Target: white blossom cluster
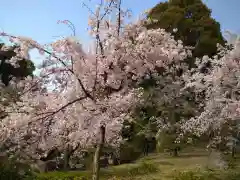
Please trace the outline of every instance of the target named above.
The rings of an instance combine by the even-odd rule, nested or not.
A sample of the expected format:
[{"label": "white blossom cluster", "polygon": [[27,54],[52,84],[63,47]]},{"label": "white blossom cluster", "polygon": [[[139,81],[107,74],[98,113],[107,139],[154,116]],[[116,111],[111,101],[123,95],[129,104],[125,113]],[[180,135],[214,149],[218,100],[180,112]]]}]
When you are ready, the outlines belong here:
[{"label": "white blossom cluster", "polygon": [[[200,115],[189,120],[182,124],[182,129],[186,132],[192,132],[197,135],[211,134],[210,142],[218,144],[224,141],[228,143],[233,139],[238,137],[239,130],[240,108],[240,41],[238,40],[234,42],[233,49],[227,49],[219,46],[219,54],[212,58],[204,57],[198,61],[198,68],[193,70],[185,76],[186,83],[186,87],[194,87],[196,94],[203,92],[205,97],[204,104],[204,111]],[[211,62],[211,66],[207,67],[207,71],[203,73],[201,71],[202,68],[205,67],[207,62]]]}]

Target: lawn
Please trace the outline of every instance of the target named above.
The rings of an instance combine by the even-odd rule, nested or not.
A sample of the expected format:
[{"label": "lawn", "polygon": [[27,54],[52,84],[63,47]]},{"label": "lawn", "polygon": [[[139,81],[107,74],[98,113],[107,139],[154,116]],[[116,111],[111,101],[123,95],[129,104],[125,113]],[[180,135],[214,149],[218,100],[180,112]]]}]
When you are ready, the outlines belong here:
[{"label": "lawn", "polygon": [[[125,164],[101,169],[101,180],[170,180],[174,178],[177,174],[184,174],[184,172],[206,172],[207,167],[213,162],[209,161],[207,152],[201,150],[199,151],[191,151],[191,153],[181,153],[179,157],[171,157],[166,154],[152,154],[146,157],[140,159],[134,163],[130,164]],[[75,176],[90,178],[90,172],[67,172],[63,173],[55,172],[51,172],[40,176],[46,178],[41,178],[39,179],[48,180],[54,180],[56,179],[63,180],[59,177],[68,176],[72,176],[77,177]],[[214,173],[220,177],[213,179],[218,180],[216,179],[222,180],[222,172],[219,176],[219,170],[214,169]],[[206,179],[196,178],[195,179],[191,177],[192,178],[188,178],[178,179],[181,180],[185,179],[188,180],[204,180]],[[186,176],[192,176],[191,174]],[[235,178],[232,179],[235,180]]]},{"label": "lawn", "polygon": [[[203,169],[207,167],[208,158],[206,152],[196,152],[192,153],[184,153],[180,155],[182,156],[176,157],[170,157],[169,155],[165,154],[153,154],[147,157],[141,159],[132,164],[121,165],[109,168],[109,171],[115,172],[115,174],[119,174],[118,176],[120,177],[120,173],[118,172],[124,172],[129,175],[132,179],[141,179],[158,180],[172,179],[173,174],[175,174],[178,172],[190,170]],[[139,171],[143,171],[144,167],[145,168],[150,170],[145,170],[148,172],[142,173],[131,173],[132,169],[139,167]]]}]

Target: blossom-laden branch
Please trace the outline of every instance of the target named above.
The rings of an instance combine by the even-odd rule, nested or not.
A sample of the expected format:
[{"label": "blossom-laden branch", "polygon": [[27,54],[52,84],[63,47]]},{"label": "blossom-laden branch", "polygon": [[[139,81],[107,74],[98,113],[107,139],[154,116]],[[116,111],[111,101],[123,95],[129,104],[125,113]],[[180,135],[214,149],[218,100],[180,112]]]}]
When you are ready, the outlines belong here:
[{"label": "blossom-laden branch", "polygon": [[[66,70],[70,72],[71,74],[76,76],[75,72],[71,69],[69,67],[67,63],[63,60],[53,53],[45,49],[40,45],[34,41],[30,39],[22,37],[12,36],[14,35],[9,35],[5,33],[0,33],[0,35],[5,36],[11,38],[12,41],[19,41],[23,43],[24,43],[28,44],[26,45],[27,47],[22,47],[25,48],[29,48],[27,49],[28,51],[30,47],[31,48],[37,48],[41,53],[45,53],[51,56],[59,61],[66,69]],[[78,82],[80,85],[83,91],[86,95],[89,98],[93,100],[94,100],[91,94],[87,91],[82,82],[80,78],[76,77]],[[27,50],[25,49],[23,50],[25,51]],[[67,41],[66,43],[68,43]],[[23,45],[25,46],[25,44]]]}]

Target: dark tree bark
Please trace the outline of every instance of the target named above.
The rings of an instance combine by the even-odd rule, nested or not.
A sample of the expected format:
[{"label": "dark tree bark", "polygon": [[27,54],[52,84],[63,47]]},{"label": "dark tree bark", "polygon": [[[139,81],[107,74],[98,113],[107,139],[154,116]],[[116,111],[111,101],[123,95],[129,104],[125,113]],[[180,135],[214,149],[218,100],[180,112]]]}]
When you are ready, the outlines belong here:
[{"label": "dark tree bark", "polygon": [[144,138],[144,151],[143,149],[144,156],[148,156],[149,150],[149,140],[146,138]]},{"label": "dark tree bark", "polygon": [[176,157],[180,154],[178,154],[179,148],[177,147],[175,148],[174,149],[173,156]]},{"label": "dark tree bark", "polygon": [[100,156],[102,151],[103,145],[104,147],[105,135],[105,125],[101,125],[100,128],[100,140],[97,146],[97,148],[95,152],[93,164],[93,173],[92,180],[99,180],[99,176],[100,164]]},{"label": "dark tree bark", "polygon": [[70,155],[71,151],[70,153],[71,149],[71,146],[69,145],[67,145],[64,151],[64,169],[66,172],[69,168],[69,162],[71,154]]},{"label": "dark tree bark", "polygon": [[70,159],[74,152],[78,149],[80,144],[78,144],[74,149],[72,146],[68,144],[65,149],[64,154],[64,170],[69,170],[70,168],[69,163]]}]

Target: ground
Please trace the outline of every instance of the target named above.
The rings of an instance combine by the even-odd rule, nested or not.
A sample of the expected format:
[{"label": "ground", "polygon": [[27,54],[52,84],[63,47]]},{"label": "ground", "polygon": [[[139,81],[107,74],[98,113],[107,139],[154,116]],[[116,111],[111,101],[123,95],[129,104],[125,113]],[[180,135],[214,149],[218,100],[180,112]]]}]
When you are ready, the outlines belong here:
[{"label": "ground", "polygon": [[[193,172],[197,171],[205,172],[210,167],[211,169],[212,160],[209,161],[208,154],[206,151],[202,150],[195,151],[193,150],[190,152],[181,153],[179,157],[171,157],[166,154],[151,154],[150,156],[142,158],[135,162],[135,163],[116,166],[101,169],[101,180],[172,180],[170,179],[179,180],[206,180],[204,179],[192,177],[194,175],[189,174],[185,175],[184,172],[190,171]],[[90,172],[66,172],[59,176],[68,176],[67,174],[71,175],[75,174],[74,177],[78,176],[90,177]],[[173,178],[180,173],[184,177],[179,179]],[[54,172],[46,174],[47,176],[56,175]],[[214,173],[220,173],[219,170],[214,169]],[[228,180],[235,180],[235,178],[228,178]],[[220,174],[220,180],[222,180],[222,174]],[[213,178],[213,180],[218,180],[218,178]],[[53,179],[52,177],[48,179]],[[185,176],[188,178],[184,178]]]}]

